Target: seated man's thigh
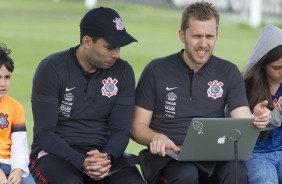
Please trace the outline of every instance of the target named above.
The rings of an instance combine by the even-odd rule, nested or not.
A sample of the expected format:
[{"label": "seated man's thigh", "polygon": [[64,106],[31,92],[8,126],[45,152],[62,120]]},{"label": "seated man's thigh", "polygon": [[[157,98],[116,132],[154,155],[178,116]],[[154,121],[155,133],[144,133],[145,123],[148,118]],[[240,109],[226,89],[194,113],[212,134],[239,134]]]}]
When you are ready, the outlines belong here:
[{"label": "seated man's thigh", "polygon": [[[248,184],[248,172],[244,162],[240,161],[237,162],[237,168],[234,166],[236,166],[234,161],[224,161],[220,162],[217,162],[216,168],[213,175],[212,174],[212,178],[215,183],[222,184],[235,184],[236,179],[239,184]],[[237,170],[237,176],[236,173],[236,168]]]},{"label": "seated man's thigh", "polygon": [[193,184],[197,184],[198,182],[199,173],[198,172],[197,166],[191,162],[182,162],[173,160],[168,163],[168,164],[164,169],[161,175],[164,177],[167,182],[167,183],[182,184],[188,184],[186,183]]},{"label": "seated man's thigh", "polygon": [[127,184],[125,183],[132,184],[146,184],[144,180],[136,166],[129,166],[124,168],[112,174],[105,178],[107,180],[107,184]]},{"label": "seated man's thigh", "polygon": [[47,154],[34,162],[30,167],[31,173],[36,181],[36,183],[44,183],[61,184],[65,183],[70,184],[83,184],[83,179],[82,179],[80,171],[79,171],[71,165],[71,164],[64,160],[49,154]]}]

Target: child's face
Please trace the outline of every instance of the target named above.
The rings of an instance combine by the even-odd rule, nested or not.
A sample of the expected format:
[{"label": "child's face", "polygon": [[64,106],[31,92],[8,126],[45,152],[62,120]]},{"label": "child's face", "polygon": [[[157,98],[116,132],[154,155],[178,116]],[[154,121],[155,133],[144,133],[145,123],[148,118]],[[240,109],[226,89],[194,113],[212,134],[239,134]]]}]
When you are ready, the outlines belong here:
[{"label": "child's face", "polygon": [[5,65],[2,65],[0,69],[0,99],[6,94],[10,86],[11,74],[11,72],[7,69]]}]

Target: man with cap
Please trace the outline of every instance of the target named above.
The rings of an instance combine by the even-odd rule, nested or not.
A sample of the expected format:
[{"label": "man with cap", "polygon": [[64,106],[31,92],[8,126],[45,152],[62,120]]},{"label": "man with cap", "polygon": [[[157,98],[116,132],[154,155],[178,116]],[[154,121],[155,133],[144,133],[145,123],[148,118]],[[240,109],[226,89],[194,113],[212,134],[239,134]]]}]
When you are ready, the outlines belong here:
[{"label": "man with cap", "polygon": [[82,184],[95,183],[104,184],[145,183],[136,166],[125,166],[134,164],[126,158],[125,150],[129,142],[131,121],[133,116],[135,84],[134,72],[129,63],[119,58],[120,48],[138,40],[127,33],[121,18],[115,10],[104,7],[99,7],[91,10],[85,14],[80,23],[80,45],[51,55],[41,61],[34,74],[32,92],[32,109],[34,121],[34,134],[30,157],[31,161],[30,167],[31,172],[38,183],[51,184]]}]

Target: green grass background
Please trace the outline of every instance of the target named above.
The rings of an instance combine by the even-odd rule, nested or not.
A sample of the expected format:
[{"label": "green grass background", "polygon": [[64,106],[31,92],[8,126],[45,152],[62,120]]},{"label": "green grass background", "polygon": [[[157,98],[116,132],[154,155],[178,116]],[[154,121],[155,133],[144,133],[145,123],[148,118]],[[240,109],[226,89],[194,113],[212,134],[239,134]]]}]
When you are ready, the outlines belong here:
[{"label": "green grass background", "polygon": [[[38,64],[43,58],[52,53],[72,47],[79,43],[79,21],[87,10],[84,5],[82,0],[66,0],[56,3],[51,0],[0,0],[0,42],[6,44],[12,51],[11,57],[15,60],[15,70],[12,77],[12,84],[8,94],[16,99],[24,105],[26,114],[26,120],[28,131],[28,140],[30,145],[32,141],[32,133],[33,121],[30,102],[32,79],[35,70]],[[144,67],[148,62],[155,58],[167,55],[178,51],[183,47],[178,37],[178,31],[180,23],[181,9],[161,8],[129,4],[119,4],[99,3],[98,5],[108,6],[117,10],[123,19],[128,32],[138,39],[138,43],[134,43],[121,49],[121,57],[131,63],[134,68],[137,82]],[[214,54],[229,60],[236,64],[241,70],[245,64],[259,34],[261,27],[254,29],[247,26],[244,22],[240,22],[229,16],[222,14],[219,30],[219,35]],[[126,151],[137,154],[143,147],[131,141]]]}]

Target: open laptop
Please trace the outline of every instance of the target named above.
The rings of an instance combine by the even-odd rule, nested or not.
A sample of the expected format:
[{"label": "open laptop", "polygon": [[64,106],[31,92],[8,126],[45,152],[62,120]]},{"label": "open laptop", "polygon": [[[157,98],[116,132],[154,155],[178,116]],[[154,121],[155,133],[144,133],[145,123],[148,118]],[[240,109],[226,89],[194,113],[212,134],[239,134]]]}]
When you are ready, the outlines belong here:
[{"label": "open laptop", "polygon": [[235,159],[235,149],[234,142],[237,141],[237,155],[238,160],[247,160],[249,159],[254,147],[260,132],[260,129],[253,125],[253,120],[250,118],[194,118],[191,123],[184,141],[183,146],[182,145],[180,153],[176,153],[170,149],[166,149],[166,154],[177,160],[182,161],[229,161]]}]

